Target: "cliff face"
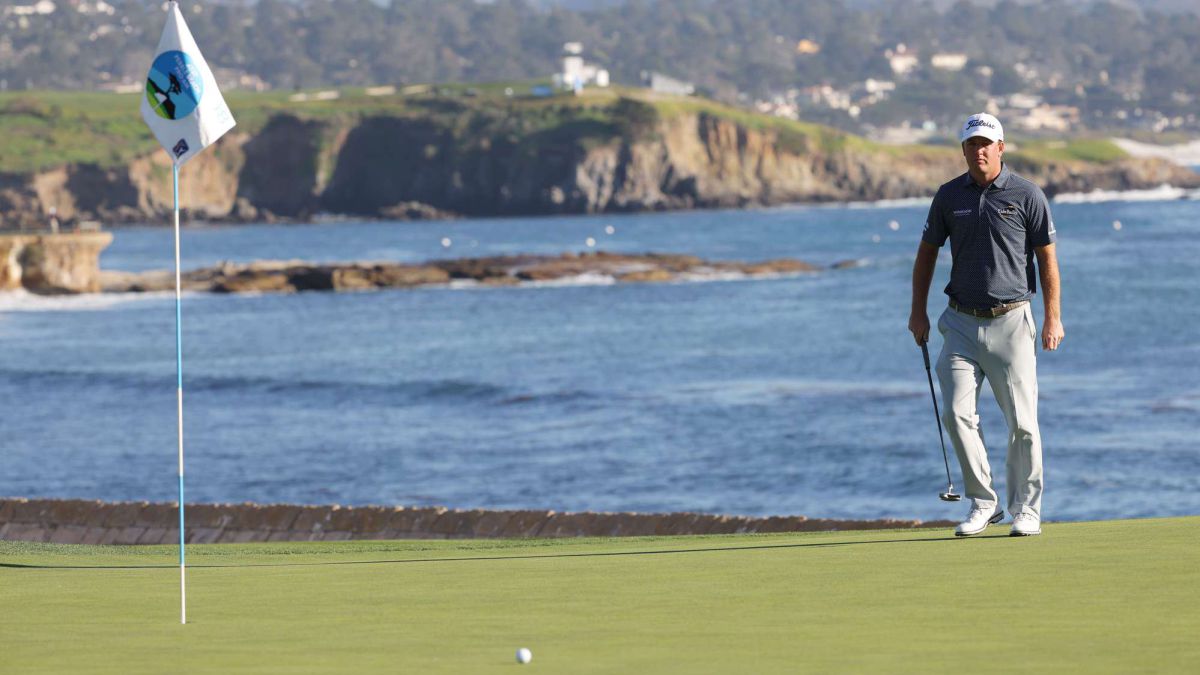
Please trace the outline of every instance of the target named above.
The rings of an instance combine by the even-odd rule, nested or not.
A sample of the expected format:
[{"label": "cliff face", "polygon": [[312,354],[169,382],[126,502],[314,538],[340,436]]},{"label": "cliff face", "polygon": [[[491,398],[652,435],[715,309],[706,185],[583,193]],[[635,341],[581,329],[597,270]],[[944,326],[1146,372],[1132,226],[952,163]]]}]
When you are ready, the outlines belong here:
[{"label": "cliff face", "polygon": [[[318,213],[390,218],[581,213],[769,205],[793,202],[889,199],[929,195],[943,182],[963,171],[961,156],[952,150],[871,149],[848,142],[823,147],[809,139],[780,138],[780,131],[747,126],[723,117],[700,112],[653,119],[639,127],[602,127],[582,121],[531,134],[470,134],[471,118],[465,117],[466,132],[426,118],[391,116],[306,120],[285,114],[274,117],[255,135],[234,132],[183,168],[181,204],[188,218],[236,222],[273,219],[306,220]],[[78,164],[28,176],[0,176],[0,227],[41,225],[53,207],[62,221],[168,222],[172,204],[170,165],[164,153],[155,153],[116,170]],[[1200,187],[1200,175],[1162,160],[1133,159],[1107,164],[1026,161],[1014,153],[1009,158],[1014,169],[1043,186],[1048,195],[1066,191],[1149,188],[1168,183],[1183,187]]]},{"label": "cliff face", "polygon": [[99,254],[112,241],[112,234],[106,231],[39,235],[0,235],[0,291],[22,289],[41,294],[96,292],[100,290],[99,267]]}]

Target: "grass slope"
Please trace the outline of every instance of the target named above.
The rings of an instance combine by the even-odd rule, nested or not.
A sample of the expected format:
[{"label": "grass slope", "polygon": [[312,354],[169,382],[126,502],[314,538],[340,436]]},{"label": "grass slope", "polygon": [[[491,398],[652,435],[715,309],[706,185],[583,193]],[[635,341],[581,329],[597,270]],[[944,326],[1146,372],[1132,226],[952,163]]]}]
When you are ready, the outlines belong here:
[{"label": "grass slope", "polygon": [[466,673],[511,672],[515,649],[526,645],[535,655],[528,669],[554,673],[879,672],[1184,672],[1200,661],[1200,517],[1046,525],[1040,538],[1010,538],[1002,525],[975,539],[955,540],[948,531],[878,531],[811,534],[535,541],[376,542],[193,546],[189,555],[189,625],[178,624],[178,572],[172,547],[74,547],[0,542],[0,671],[18,673]]}]

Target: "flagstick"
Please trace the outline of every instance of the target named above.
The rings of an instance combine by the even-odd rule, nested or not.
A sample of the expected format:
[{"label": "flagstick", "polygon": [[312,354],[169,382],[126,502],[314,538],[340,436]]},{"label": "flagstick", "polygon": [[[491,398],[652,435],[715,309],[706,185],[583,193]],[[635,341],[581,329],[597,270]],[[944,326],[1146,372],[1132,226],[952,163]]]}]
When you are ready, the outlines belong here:
[{"label": "flagstick", "polygon": [[177,425],[178,447],[179,507],[181,614],[181,624],[186,624],[185,543],[184,506],[184,466],[183,443],[183,399],[182,354],[181,299],[180,247],[179,164],[173,164],[175,258],[176,326],[177,368]]}]

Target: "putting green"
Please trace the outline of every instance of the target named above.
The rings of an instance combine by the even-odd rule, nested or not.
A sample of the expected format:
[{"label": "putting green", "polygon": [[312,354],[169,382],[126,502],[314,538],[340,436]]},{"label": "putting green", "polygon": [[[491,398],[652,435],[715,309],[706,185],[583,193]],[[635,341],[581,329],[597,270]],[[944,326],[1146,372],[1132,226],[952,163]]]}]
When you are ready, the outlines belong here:
[{"label": "putting green", "polygon": [[[1009,538],[1004,524],[975,539],[954,539],[947,530],[866,531],[811,534],[567,540],[367,542],[196,546],[189,548],[189,625],[179,625],[178,568],[172,547],[86,547],[0,542],[0,671],[7,673],[481,673],[522,668],[558,673],[714,673],[875,672],[1192,672],[1200,655],[1200,517],[1046,525],[1041,537]],[[518,647],[531,648],[534,662],[522,667],[513,660]]]}]

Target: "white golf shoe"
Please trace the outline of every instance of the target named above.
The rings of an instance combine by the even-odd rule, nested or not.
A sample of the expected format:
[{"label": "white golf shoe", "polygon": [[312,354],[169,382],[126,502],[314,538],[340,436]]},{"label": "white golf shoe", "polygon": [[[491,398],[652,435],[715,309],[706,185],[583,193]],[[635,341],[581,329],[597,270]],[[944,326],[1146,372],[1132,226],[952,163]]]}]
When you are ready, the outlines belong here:
[{"label": "white golf shoe", "polygon": [[1010,536],[1026,536],[1039,535],[1041,532],[1039,516],[1026,512],[1022,512],[1015,516],[1013,522]]},{"label": "white golf shoe", "polygon": [[981,533],[991,524],[997,523],[1003,519],[1004,511],[998,507],[993,510],[988,508],[973,507],[966,520],[959,524],[955,530],[955,536],[971,536]]}]

